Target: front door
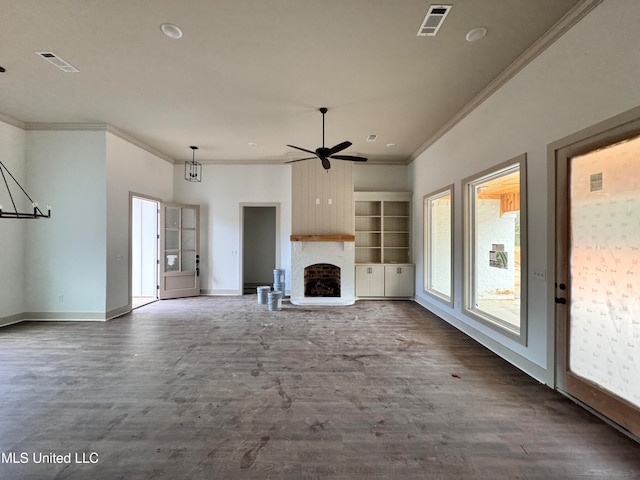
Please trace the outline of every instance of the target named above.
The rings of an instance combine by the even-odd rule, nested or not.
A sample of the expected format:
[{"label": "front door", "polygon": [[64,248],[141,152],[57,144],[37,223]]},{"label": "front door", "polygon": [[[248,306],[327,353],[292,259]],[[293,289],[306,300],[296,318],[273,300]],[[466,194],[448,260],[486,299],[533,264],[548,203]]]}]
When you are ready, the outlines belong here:
[{"label": "front door", "polygon": [[640,434],[640,136],[623,138],[615,137],[603,144],[601,139],[596,143],[557,156],[557,258],[556,311],[557,327],[557,366],[558,388],[605,415],[636,435]]},{"label": "front door", "polygon": [[165,299],[195,296],[200,295],[199,268],[199,205],[169,204],[164,202],[161,206],[160,225],[160,252],[161,250],[159,297]]}]

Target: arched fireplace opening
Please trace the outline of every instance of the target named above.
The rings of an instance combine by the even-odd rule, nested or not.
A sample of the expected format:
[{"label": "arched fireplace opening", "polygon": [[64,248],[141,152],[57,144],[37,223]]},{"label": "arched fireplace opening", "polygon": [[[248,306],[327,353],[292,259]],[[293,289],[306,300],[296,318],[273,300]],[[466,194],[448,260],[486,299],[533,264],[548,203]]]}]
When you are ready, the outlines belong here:
[{"label": "arched fireplace opening", "polygon": [[305,267],[304,272],[304,297],[340,297],[340,276],[341,268],[335,265],[324,263],[319,263]]}]

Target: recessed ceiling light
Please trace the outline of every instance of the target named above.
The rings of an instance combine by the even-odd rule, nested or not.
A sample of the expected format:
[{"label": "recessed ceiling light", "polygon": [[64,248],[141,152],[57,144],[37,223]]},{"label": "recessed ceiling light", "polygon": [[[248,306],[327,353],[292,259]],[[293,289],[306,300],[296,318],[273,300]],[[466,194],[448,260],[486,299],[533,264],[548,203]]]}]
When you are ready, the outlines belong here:
[{"label": "recessed ceiling light", "polygon": [[478,27],[471,30],[466,34],[465,39],[469,42],[473,42],[482,39],[487,33],[487,29],[483,27]]},{"label": "recessed ceiling light", "polygon": [[169,23],[165,23],[160,26],[160,27],[163,33],[168,37],[173,39],[177,39],[181,38],[183,34],[181,29],[177,26]]},{"label": "recessed ceiling light", "polygon": [[387,142],[386,147],[392,148],[390,147],[394,147],[397,145],[394,143],[388,143]]},{"label": "recessed ceiling light", "polygon": [[249,142],[248,145],[252,147],[257,147],[258,145],[257,143],[253,142]]}]

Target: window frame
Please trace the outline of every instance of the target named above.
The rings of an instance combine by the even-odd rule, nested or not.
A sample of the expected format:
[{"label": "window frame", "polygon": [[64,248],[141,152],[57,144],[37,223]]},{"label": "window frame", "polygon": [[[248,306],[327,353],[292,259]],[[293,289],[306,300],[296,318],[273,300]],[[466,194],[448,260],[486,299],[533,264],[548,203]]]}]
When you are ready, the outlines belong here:
[{"label": "window frame", "polygon": [[[528,320],[527,293],[528,289],[527,280],[527,251],[527,154],[523,153],[509,160],[477,173],[462,180],[463,202],[463,236],[464,240],[463,277],[463,294],[462,313],[469,317],[525,346],[527,345],[527,329]],[[512,173],[518,168],[520,188],[520,302],[519,314],[520,326],[516,327],[494,315],[475,307],[478,265],[476,255],[477,250],[476,245],[477,226],[475,222],[476,212],[476,201],[475,189],[480,183],[484,183]]]},{"label": "window frame", "polygon": [[[453,273],[454,265],[454,207],[455,193],[454,185],[451,184],[423,196],[423,291],[428,295],[453,308],[454,304],[454,277]],[[449,270],[449,295],[431,287],[433,277],[431,267],[433,265],[431,248],[433,244],[432,237],[432,222],[433,218],[431,212],[433,202],[448,195],[451,197],[450,208],[449,237],[450,237],[449,248],[450,263]]]}]

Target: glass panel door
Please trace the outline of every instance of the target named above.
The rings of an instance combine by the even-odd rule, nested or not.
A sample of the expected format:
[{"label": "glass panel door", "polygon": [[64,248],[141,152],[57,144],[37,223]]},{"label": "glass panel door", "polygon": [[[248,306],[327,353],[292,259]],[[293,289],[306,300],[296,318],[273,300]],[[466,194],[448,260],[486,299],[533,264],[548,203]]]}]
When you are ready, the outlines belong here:
[{"label": "glass panel door", "polygon": [[160,298],[164,299],[199,295],[199,255],[198,250],[199,228],[199,206],[195,205],[163,204],[161,211],[161,250],[163,254],[163,259],[160,290]]},{"label": "glass panel door", "polygon": [[570,159],[570,209],[569,286],[570,310],[569,333],[569,371],[612,393],[636,407],[640,407],[640,291],[640,137]]},{"label": "glass panel door", "polygon": [[637,376],[640,371],[640,135],[640,119],[596,132],[592,129],[581,138],[562,145],[555,150],[556,166],[556,280],[555,284],[557,364],[557,387],[593,408],[636,435],[640,435],[640,383]]}]

